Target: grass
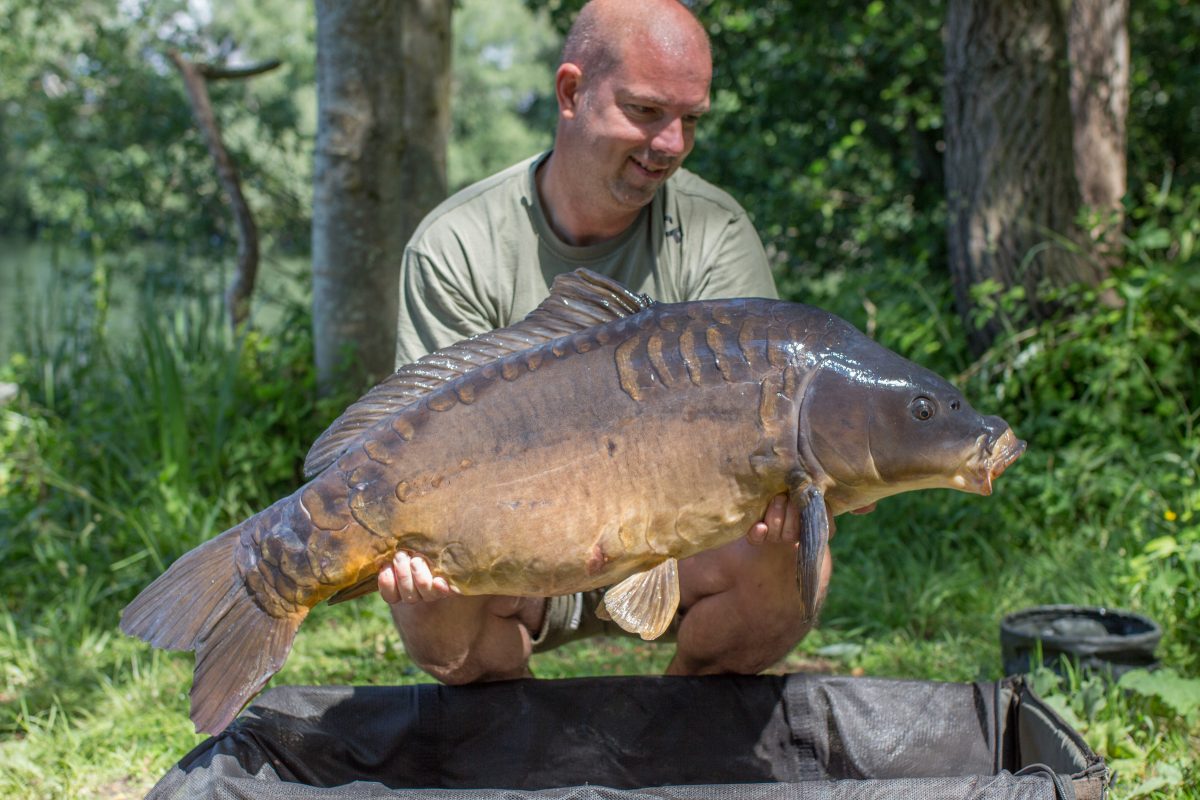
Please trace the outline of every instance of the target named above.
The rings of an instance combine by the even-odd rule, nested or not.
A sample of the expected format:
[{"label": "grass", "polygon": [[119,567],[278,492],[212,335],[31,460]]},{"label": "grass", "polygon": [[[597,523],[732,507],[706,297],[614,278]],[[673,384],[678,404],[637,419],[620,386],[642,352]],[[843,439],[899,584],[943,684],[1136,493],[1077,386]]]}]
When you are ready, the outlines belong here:
[{"label": "grass", "polygon": [[[921,339],[904,346],[944,372],[967,372],[967,394],[989,410],[1001,411],[1034,446],[986,498],[932,491],[890,499],[874,515],[841,518],[834,542],[835,574],[821,627],[797,647],[778,669],[951,681],[1001,678],[998,626],[1003,614],[1032,604],[1065,602],[1134,608],[1159,620],[1168,631],[1158,653],[1168,670],[1114,685],[1069,672],[1064,679],[1040,670],[1033,677],[1038,688],[1118,771],[1114,798],[1200,798],[1200,670],[1200,438],[1195,431],[1200,335],[1196,282],[1162,259],[1121,278],[1127,307],[1055,323],[972,364],[950,343]],[[137,342],[124,350],[104,341],[71,340],[0,368],[0,379],[21,385],[18,401],[0,409],[0,678],[0,795],[13,798],[138,797],[199,740],[186,717],[192,655],[155,652],[115,630],[120,608],[174,557],[295,487],[306,446],[348,397],[314,400],[307,322],[299,311],[268,332],[235,340],[224,331],[215,312],[200,305],[143,323]],[[404,655],[381,601],[375,598],[313,611],[276,683],[405,683],[425,680]],[[661,672],[671,647],[599,638],[535,657],[532,667],[541,678]],[[833,305],[851,308],[855,294],[877,290],[847,279]],[[902,323],[876,302],[883,340]]]}]

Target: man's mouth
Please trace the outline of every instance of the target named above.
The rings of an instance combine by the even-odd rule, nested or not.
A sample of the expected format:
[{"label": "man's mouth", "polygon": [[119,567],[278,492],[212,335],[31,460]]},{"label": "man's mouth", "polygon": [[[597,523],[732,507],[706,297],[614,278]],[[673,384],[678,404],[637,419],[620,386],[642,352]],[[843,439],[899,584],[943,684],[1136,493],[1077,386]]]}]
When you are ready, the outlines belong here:
[{"label": "man's mouth", "polygon": [[653,166],[645,161],[639,159],[630,155],[630,159],[639,170],[648,177],[653,178],[659,178],[665,175],[669,168],[669,165],[658,167]]}]

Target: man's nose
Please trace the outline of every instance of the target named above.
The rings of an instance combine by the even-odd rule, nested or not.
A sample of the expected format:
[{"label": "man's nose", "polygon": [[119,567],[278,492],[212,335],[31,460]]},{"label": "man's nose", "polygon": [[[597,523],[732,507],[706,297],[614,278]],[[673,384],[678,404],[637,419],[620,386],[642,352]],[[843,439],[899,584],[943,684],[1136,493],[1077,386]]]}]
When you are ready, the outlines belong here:
[{"label": "man's nose", "polygon": [[682,156],[686,151],[687,145],[683,122],[680,117],[673,117],[658,131],[651,144],[653,150],[674,157]]}]

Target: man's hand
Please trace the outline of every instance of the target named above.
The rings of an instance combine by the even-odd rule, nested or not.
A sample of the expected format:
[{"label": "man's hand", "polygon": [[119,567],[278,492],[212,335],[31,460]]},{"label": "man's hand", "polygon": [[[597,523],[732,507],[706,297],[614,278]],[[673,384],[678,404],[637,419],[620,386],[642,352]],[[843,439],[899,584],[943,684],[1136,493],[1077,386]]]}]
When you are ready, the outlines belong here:
[{"label": "man's hand", "polygon": [[[746,538],[753,544],[774,543],[795,543],[799,541],[799,511],[786,493],[780,493],[771,500],[762,519],[756,523],[747,531]],[[868,514],[876,508],[875,502],[866,506],[852,510],[848,513],[857,515]],[[836,528],[831,510],[829,516],[831,535]]]},{"label": "man's hand", "polygon": [[762,519],[751,526],[745,537],[753,544],[798,542],[800,530],[799,511],[795,504],[791,502],[787,493],[780,493],[771,500]]},{"label": "man's hand", "polygon": [[395,555],[392,562],[384,567],[378,575],[379,592],[386,602],[392,605],[431,602],[456,594],[445,578],[433,576],[426,560],[418,555],[410,555],[407,551],[399,550]]}]

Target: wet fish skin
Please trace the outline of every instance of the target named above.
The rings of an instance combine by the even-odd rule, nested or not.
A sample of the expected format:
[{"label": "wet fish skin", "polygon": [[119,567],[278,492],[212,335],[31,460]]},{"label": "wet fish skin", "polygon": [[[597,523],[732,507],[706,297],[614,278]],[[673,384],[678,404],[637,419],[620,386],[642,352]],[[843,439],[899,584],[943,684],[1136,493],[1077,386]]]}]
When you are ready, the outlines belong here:
[{"label": "wet fish skin", "polygon": [[[681,558],[737,538],[758,518],[770,497],[788,489],[789,474],[796,469],[796,404],[785,397],[796,388],[781,347],[786,340],[772,326],[769,301],[735,301],[710,308],[657,306],[639,315],[519,353],[456,380],[383,422],[283,505],[293,513],[243,533],[242,570],[254,589],[264,588],[279,611],[316,604],[356,581],[360,573],[374,576],[399,548],[419,552],[463,594],[548,595],[604,586],[669,557]],[[782,376],[763,388],[761,370],[773,370]]]},{"label": "wet fish skin", "polygon": [[[1001,419],[981,417],[948,382],[883,348],[826,311],[778,301],[737,300],[651,305],[596,275],[561,277],[545,307],[554,320],[573,302],[599,323],[542,328],[524,323],[423,360],[349,409],[313,448],[314,480],[264,511],[181,558],[125,610],[122,628],[159,646],[197,650],[192,716],[200,730],[219,731],[282,664],[299,623],[316,602],[347,598],[373,588],[377,572],[401,548],[419,552],[463,594],[549,595],[621,583],[609,594],[653,602],[620,604],[654,619],[617,620],[650,636],[672,616],[679,596],[673,561],[741,537],[775,494],[788,490],[804,509],[797,573],[802,611],[815,615],[817,576],[829,533],[826,509],[838,514],[905,490],[938,486],[981,491],[1022,449]],[[913,404],[920,398],[934,414],[917,420]]]}]

